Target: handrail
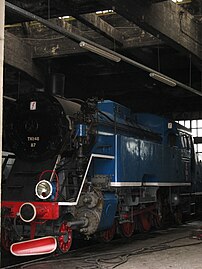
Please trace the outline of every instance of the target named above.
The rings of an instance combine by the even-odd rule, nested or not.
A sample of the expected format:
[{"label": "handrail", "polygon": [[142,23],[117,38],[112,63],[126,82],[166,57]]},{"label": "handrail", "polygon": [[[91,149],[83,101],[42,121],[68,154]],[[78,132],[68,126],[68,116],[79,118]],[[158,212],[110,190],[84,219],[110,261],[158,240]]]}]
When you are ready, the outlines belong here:
[{"label": "handrail", "polygon": [[98,158],[109,159],[113,160],[115,157],[111,155],[105,155],[92,153],[90,157],[87,165],[86,171],[85,171],[81,186],[76,200],[75,202],[59,202],[58,205],[65,206],[76,206],[78,204],[81,193],[86,179],[87,175],[88,172],[93,158]]}]

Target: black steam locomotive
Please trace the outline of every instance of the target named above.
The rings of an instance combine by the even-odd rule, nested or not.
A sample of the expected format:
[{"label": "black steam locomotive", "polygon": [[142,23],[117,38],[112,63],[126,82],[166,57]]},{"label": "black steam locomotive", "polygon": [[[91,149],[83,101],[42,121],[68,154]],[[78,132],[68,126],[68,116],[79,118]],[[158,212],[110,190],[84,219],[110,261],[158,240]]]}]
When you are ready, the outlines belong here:
[{"label": "black steam locomotive", "polygon": [[3,182],[2,213],[2,229],[1,242],[3,246],[17,256],[47,254],[57,250],[63,253],[67,252],[71,246],[74,232],[79,233],[88,238],[98,236],[106,241],[110,241],[118,230],[124,237],[130,237],[136,229],[147,231],[153,226],[158,227],[170,219],[180,222],[183,216],[195,213],[199,209],[202,187],[202,166],[195,153],[190,131],[176,123],[155,115],[140,113],[134,114],[127,108],[114,102],[106,100],[98,102],[93,99],[85,101],[51,96],[41,92],[36,92],[21,96],[9,113],[5,126],[6,138],[10,146],[11,151],[15,153],[16,159],[8,176]]}]

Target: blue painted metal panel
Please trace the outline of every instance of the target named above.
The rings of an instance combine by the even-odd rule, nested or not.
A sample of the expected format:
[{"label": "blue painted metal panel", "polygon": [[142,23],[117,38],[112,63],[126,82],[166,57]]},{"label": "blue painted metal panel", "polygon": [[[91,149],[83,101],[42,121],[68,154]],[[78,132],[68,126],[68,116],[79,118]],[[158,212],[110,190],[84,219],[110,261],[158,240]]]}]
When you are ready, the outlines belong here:
[{"label": "blue painted metal panel", "polygon": [[[183,153],[180,144],[178,135],[177,126],[175,123],[169,124],[168,120],[162,117],[150,114],[140,114],[132,115],[129,109],[122,106],[111,101],[106,101],[98,103],[98,110],[107,115],[107,118],[100,113],[99,118],[99,123],[97,131],[97,140],[92,152],[95,153],[110,155],[115,156],[115,161],[107,160],[94,160],[93,167],[94,174],[104,174],[111,175],[112,181],[122,183],[126,182],[133,183],[146,183],[159,182],[161,183],[190,182],[190,157]],[[155,142],[135,137],[134,130],[133,132],[121,130],[115,128],[115,121],[120,125],[128,126],[132,127],[133,126],[145,129],[145,130],[160,134],[162,138],[162,142]],[[174,147],[169,146],[168,134],[172,134],[176,135],[176,146]],[[186,161],[182,161],[182,157],[186,157]]]},{"label": "blue painted metal panel", "polygon": [[90,169],[90,173],[92,176],[99,175],[105,175],[109,176],[110,180],[113,181],[114,181],[115,177],[114,164],[114,160],[108,159],[98,158],[94,158]]},{"label": "blue painted metal panel", "polygon": [[157,144],[147,141],[141,140],[140,143],[140,155],[141,163],[140,167],[141,173],[140,177],[143,182],[148,182],[155,181],[155,182],[159,181],[160,177],[161,166],[162,158],[162,146],[161,144]]},{"label": "blue painted metal panel", "polygon": [[109,155],[114,156],[115,152],[114,136],[113,134],[111,135],[106,131],[105,135],[97,135],[96,142],[92,150],[92,153],[107,155]]},{"label": "blue painted metal panel", "polygon": [[[107,175],[112,179],[110,180],[114,181],[115,175],[115,160],[113,159],[97,158],[93,158],[93,161],[90,169],[90,173],[92,176],[97,175]],[[97,140],[92,150],[92,153],[97,154],[111,156],[115,156],[115,152],[114,135],[112,135],[106,131],[106,135],[97,135]]]},{"label": "blue painted metal panel", "polygon": [[[104,100],[106,101],[100,102],[97,105],[98,110],[105,114],[106,115],[112,120],[116,121],[118,123],[128,125],[128,119],[132,119],[133,117],[131,112],[130,109],[127,108],[117,103],[108,100]],[[107,120],[101,113],[99,116],[100,121],[107,121]]]},{"label": "blue painted metal panel", "polygon": [[104,204],[100,221],[99,225],[98,230],[104,230],[108,229],[113,225],[115,216],[117,209],[118,199],[115,193],[108,192],[104,192],[103,195]]},{"label": "blue painted metal panel", "polygon": [[[118,166],[117,175],[117,182],[145,182],[149,183],[156,182],[167,182],[174,183],[178,182],[181,183],[185,182],[185,175],[186,171],[184,168],[183,163],[181,159],[181,151],[174,147],[166,147],[166,146],[148,141],[141,140],[130,137],[118,136],[117,151],[117,168]],[[187,182],[189,182],[191,178],[187,178]]]},{"label": "blue painted metal panel", "polygon": [[118,169],[117,174],[117,182],[137,182],[141,181],[140,176],[140,160],[139,145],[140,141],[131,137],[122,136],[118,135],[117,138],[118,139],[117,144],[117,165]]},{"label": "blue painted metal panel", "polygon": [[137,113],[136,116],[137,122],[142,125],[146,127],[151,129],[152,131],[156,133],[163,134],[165,129],[167,126],[168,120],[164,118],[157,115],[154,115],[146,113]]}]

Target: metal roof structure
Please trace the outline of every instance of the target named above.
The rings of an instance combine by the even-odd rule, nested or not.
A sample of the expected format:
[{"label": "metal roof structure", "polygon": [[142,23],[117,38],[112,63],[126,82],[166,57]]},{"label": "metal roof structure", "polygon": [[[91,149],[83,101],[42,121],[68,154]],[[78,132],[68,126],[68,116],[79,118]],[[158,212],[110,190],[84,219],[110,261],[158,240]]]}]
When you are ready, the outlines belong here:
[{"label": "metal roof structure", "polygon": [[[165,1],[145,0],[68,0],[38,0],[34,1],[24,0],[8,0],[6,4],[5,59],[5,95],[15,98],[21,93],[37,88],[43,88],[50,89],[56,73],[60,77],[65,96],[84,98],[95,96],[106,99],[112,99],[130,107],[135,111],[143,111],[169,115],[175,118],[201,118],[202,108],[202,2],[198,0],[193,0],[189,3],[179,5],[169,0]],[[103,55],[107,53],[119,57],[117,61]],[[85,44],[93,46],[94,51],[80,44]],[[102,56],[97,52],[100,48]]]}]

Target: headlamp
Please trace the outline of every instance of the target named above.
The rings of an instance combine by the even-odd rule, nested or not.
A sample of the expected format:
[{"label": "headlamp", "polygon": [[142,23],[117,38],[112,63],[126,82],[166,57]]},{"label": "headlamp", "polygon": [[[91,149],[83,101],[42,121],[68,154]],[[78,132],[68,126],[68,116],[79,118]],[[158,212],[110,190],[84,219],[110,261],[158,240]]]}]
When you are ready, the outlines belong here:
[{"label": "headlamp", "polygon": [[53,190],[52,184],[48,181],[46,180],[42,180],[38,182],[35,188],[35,192],[37,197],[40,199],[44,200],[49,198],[52,194]]}]

